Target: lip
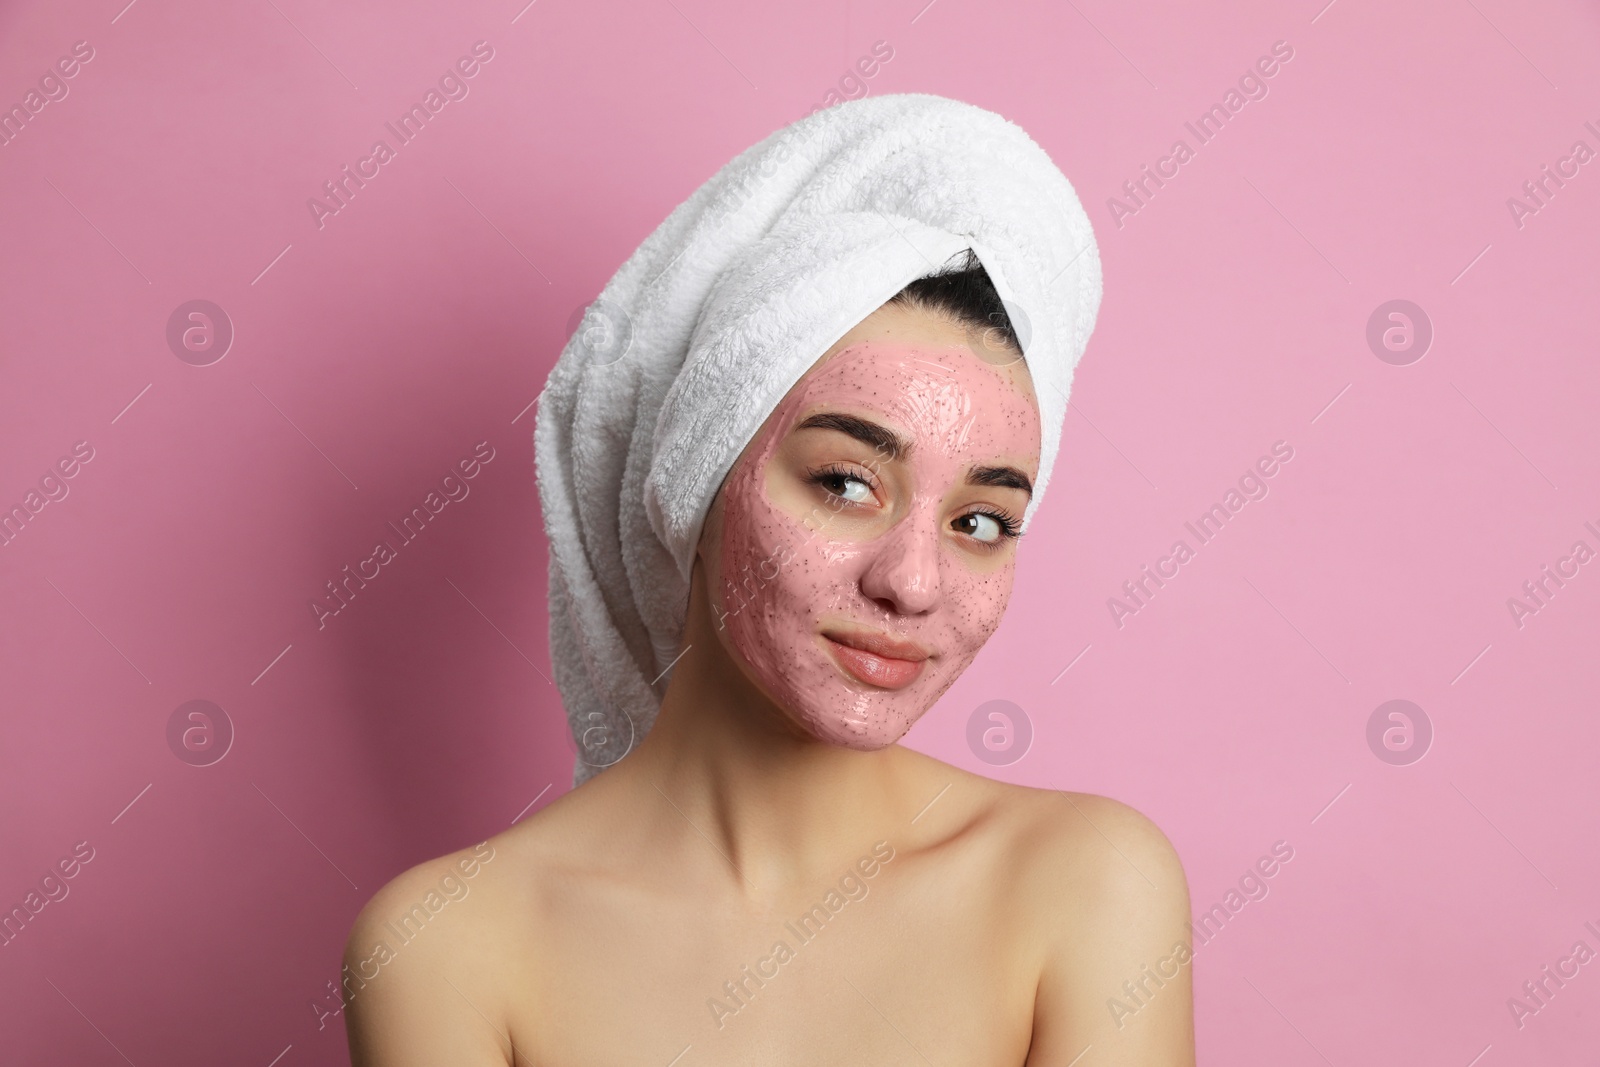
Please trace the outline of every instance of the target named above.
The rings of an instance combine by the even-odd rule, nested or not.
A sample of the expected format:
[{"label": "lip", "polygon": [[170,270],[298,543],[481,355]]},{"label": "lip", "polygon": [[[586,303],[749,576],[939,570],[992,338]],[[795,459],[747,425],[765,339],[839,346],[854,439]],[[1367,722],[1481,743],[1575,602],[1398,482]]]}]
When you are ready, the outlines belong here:
[{"label": "lip", "polygon": [[885,634],[862,631],[835,631],[822,634],[835,660],[848,674],[871,686],[892,690],[904,688],[920,677],[929,653],[916,643],[897,639]]}]

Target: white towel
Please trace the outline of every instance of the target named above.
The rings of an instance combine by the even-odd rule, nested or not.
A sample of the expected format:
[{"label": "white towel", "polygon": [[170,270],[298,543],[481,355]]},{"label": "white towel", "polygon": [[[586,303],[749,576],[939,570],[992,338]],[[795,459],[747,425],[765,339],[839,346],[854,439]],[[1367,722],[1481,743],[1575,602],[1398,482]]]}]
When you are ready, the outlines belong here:
[{"label": "white towel", "polygon": [[774,133],[730,161],[672,212],[611,278],[560,355],[539,400],[535,433],[536,476],[550,548],[549,601],[553,668],[578,749],[574,786],[624,756],[654,723],[686,617],[691,568],[704,517],[733,462],[790,388],[834,342],[907,284],[934,272],[968,247],[976,253],[1005,302],[1024,350],[1041,411],[1042,453],[1024,529],[1042,499],[1059,443],[1073,371],[1087,344],[1102,296],[1101,265],[1090,222],[1071,185],[1051,159],[1021,128],[990,111],[933,94],[901,94],[864,98],[817,111]]}]

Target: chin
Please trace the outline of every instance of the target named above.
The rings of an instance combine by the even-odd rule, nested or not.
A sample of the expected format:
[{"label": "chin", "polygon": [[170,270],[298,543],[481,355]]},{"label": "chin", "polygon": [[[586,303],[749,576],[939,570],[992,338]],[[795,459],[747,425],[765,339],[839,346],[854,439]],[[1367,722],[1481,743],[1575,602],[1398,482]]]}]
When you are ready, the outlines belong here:
[{"label": "chin", "polygon": [[817,686],[796,686],[792,681],[780,682],[786,698],[782,703],[790,716],[811,736],[824,743],[866,752],[882,750],[900,741],[931,706],[944,687],[927,675],[909,687],[895,691],[866,688],[837,675]]},{"label": "chin", "polygon": [[814,739],[827,744],[865,752],[879,751],[895,744],[904,736],[921,716],[876,718],[865,722],[833,714],[814,712],[798,716],[802,726]]},{"label": "chin", "polygon": [[882,750],[898,743],[947,690],[967,664],[940,659],[926,665],[930,668],[908,686],[898,689],[878,688],[846,674],[822,649],[820,636],[814,646],[795,650],[780,659],[757,656],[742,661],[741,667],[796,728],[821,743],[866,752]]}]

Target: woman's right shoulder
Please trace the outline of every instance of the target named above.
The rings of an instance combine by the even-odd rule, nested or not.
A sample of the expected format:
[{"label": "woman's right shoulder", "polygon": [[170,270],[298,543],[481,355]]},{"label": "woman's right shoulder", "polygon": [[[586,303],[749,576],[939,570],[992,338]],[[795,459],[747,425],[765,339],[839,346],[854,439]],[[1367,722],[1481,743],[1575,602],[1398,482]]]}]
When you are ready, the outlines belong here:
[{"label": "woman's right shoulder", "polygon": [[529,914],[541,883],[563,864],[561,843],[567,835],[566,824],[566,805],[557,805],[520,820],[509,828],[474,845],[418,863],[394,876],[367,901],[352,927],[350,949],[367,952],[369,945],[421,942],[414,932],[418,929],[449,929],[457,937],[471,935],[483,927],[505,934],[504,923]]},{"label": "woman's right shoulder", "polygon": [[353,1062],[358,1066],[444,1062],[495,1065],[511,1062],[509,1007],[539,982],[529,969],[540,954],[525,949],[539,942],[541,907],[552,878],[560,879],[559,851],[548,841],[562,820],[535,815],[475,845],[416,864],[392,878],[364,905],[352,926],[344,952],[342,984]]},{"label": "woman's right shoulder", "polygon": [[341,974],[343,1008],[353,1064],[357,1067],[405,1067],[445,1061],[478,1067],[499,1067],[513,1061],[502,1037],[503,1004],[487,974],[496,971],[484,920],[495,910],[492,871],[496,863],[505,864],[505,850],[489,841],[420,863],[394,877],[373,895],[357,916],[346,943]]},{"label": "woman's right shoulder", "polygon": [[479,844],[421,862],[397,874],[372,895],[356,918],[350,940],[352,947],[364,947],[369,943],[396,939],[395,922],[409,915],[420,921],[420,914],[428,914],[429,922],[446,911],[449,905],[466,899],[478,885],[481,875],[504,853],[503,842],[500,848],[490,839]]}]

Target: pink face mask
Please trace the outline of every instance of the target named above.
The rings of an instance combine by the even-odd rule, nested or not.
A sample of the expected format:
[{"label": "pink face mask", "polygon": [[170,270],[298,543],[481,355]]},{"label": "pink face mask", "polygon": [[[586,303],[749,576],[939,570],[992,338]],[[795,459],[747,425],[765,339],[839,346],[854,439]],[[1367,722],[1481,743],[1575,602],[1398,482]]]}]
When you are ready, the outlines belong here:
[{"label": "pink face mask", "polygon": [[[723,486],[722,579],[716,615],[761,688],[818,740],[862,750],[880,749],[899,740],[966,668],[999,624],[1010,596],[1015,565],[998,521],[981,514],[999,510],[1020,523],[1023,493],[969,488],[972,468],[1013,467],[1030,471],[1037,465],[1041,429],[1036,405],[1000,369],[979,359],[970,349],[881,340],[858,343],[840,351],[790,391],[768,422],[766,432],[733,468]],[[913,447],[897,464],[880,448],[853,444],[838,430],[805,429],[805,456],[823,456],[822,463],[771,462],[798,423],[820,412],[849,414],[890,429]],[[903,645],[871,647],[874,633]],[[987,543],[1003,548],[999,556],[982,551]],[[821,476],[827,489],[802,481]]]}]

